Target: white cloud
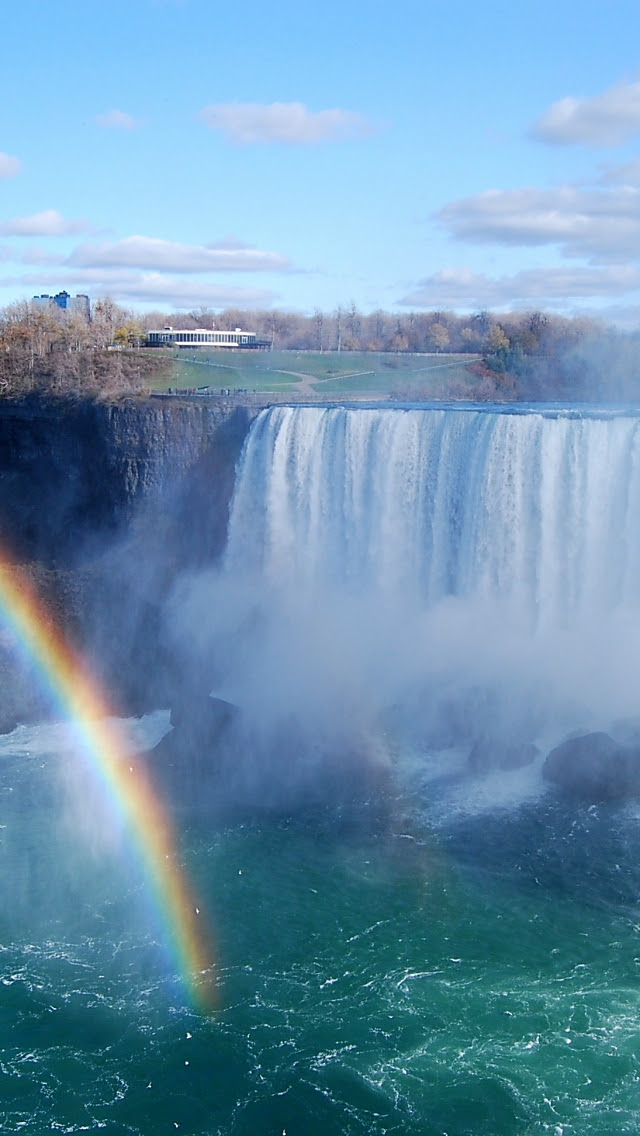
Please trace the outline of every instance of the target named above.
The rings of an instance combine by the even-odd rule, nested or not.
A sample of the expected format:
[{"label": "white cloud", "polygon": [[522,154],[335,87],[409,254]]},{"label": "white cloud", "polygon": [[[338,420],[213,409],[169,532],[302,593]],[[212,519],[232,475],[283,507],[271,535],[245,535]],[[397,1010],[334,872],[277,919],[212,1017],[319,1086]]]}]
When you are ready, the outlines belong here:
[{"label": "white cloud", "polygon": [[39,247],[32,247],[27,249],[20,254],[16,254],[15,247],[12,259],[15,261],[19,260],[21,263],[35,265],[54,265],[59,266],[64,264],[66,259],[63,255],[51,253],[46,250]]},{"label": "white cloud", "polygon": [[19,247],[15,243],[9,244],[0,244],[0,261],[11,262],[15,264],[63,266],[66,259],[63,255],[50,253],[45,249],[33,247]]},{"label": "white cloud", "polygon": [[268,306],[276,297],[272,291],[248,287],[240,288],[224,286],[206,282],[196,283],[190,280],[177,280],[170,276],[154,272],[119,278],[107,277],[96,291],[102,294],[108,293],[118,299],[144,303],[160,303],[179,308],[193,308],[201,306],[222,307],[255,307]]},{"label": "white cloud", "polygon": [[88,243],[80,245],[69,256],[67,264],[79,267],[120,267],[156,270],[164,272],[261,271],[290,271],[292,266],[282,254],[242,246],[239,242],[233,241],[207,246],[193,246],[165,240],[136,235],[109,243]]},{"label": "white cloud", "polygon": [[619,82],[599,95],[585,98],[566,97],[553,104],[532,127],[531,134],[538,140],[555,145],[580,144],[600,147],[619,146],[640,132],[640,82]]},{"label": "white cloud", "polygon": [[144,273],[89,270],[77,270],[53,275],[40,273],[0,279],[0,287],[20,287],[29,289],[46,287],[48,292],[54,292],[64,288],[73,292],[78,291],[96,297],[108,295],[118,302],[153,304],[186,309],[208,306],[216,308],[233,307],[259,308],[268,306],[278,297],[271,291],[249,287],[233,287],[189,280],[182,280],[156,272]]},{"label": "white cloud", "polygon": [[306,105],[298,102],[284,103],[275,102],[270,104],[245,103],[215,104],[202,109],[201,116],[211,129],[222,132],[228,141],[239,144],[278,142],[290,144],[314,144],[327,141],[339,141],[365,137],[371,134],[373,128],[360,113],[335,108],[312,113]]},{"label": "white cloud", "polygon": [[22,169],[22,162],[16,157],[0,152],[0,179],[10,179],[18,175]]},{"label": "white cloud", "polygon": [[473,309],[488,307],[544,303],[565,308],[568,300],[616,297],[640,290],[640,268],[628,265],[616,265],[600,268],[573,266],[558,266],[523,270],[515,274],[492,278],[469,269],[445,269],[419,281],[415,289],[400,301],[403,306],[429,308],[450,306],[454,308]]},{"label": "white cloud", "polygon": [[600,184],[608,185],[615,184],[640,186],[640,156],[622,164],[600,166],[602,173],[598,180]]},{"label": "white cloud", "polygon": [[143,125],[143,120],[137,119],[128,113],[117,109],[112,109],[107,112],[96,116],[94,122],[102,128],[132,131],[137,129]]},{"label": "white cloud", "polygon": [[95,231],[90,222],[84,218],[78,219],[65,219],[58,211],[50,209],[30,216],[14,218],[0,224],[0,234],[5,235],[29,237],[36,236],[44,237],[49,236],[64,236]]},{"label": "white cloud", "polygon": [[489,190],[472,197],[452,202],[437,213],[436,217],[456,239],[476,243],[494,243],[513,246],[561,245],[564,254],[571,257],[588,257],[605,263],[640,255],[640,188],[628,185],[611,188],[566,185],[549,189],[526,188],[511,190]]},{"label": "white cloud", "polygon": [[600,314],[607,322],[627,331],[632,331],[636,332],[640,324],[640,303],[618,304],[609,304],[601,310]]}]

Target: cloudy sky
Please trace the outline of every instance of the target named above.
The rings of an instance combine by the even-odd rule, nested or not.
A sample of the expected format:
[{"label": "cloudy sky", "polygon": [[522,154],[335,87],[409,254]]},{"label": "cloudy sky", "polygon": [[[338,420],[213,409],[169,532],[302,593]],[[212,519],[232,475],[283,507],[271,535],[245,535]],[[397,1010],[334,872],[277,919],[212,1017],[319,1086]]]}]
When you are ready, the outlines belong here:
[{"label": "cloudy sky", "polygon": [[391,6],[355,0],[250,0],[234,5],[208,0],[22,0],[3,11],[0,130],[0,304],[63,288],[139,308],[282,307],[308,312],[354,302],[363,310],[546,308],[566,313],[595,312],[629,327],[640,323],[640,8],[636,0],[613,0],[607,5],[574,0],[508,5],[491,0],[400,0]]}]

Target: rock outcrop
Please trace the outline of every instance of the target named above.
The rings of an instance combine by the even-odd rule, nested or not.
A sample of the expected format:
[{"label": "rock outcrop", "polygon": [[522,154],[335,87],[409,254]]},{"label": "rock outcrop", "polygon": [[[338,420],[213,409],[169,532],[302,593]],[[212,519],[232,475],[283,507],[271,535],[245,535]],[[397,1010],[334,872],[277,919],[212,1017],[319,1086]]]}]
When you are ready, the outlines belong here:
[{"label": "rock outcrop", "polygon": [[640,794],[640,749],[620,744],[604,732],[594,732],[567,739],[549,753],[543,767],[543,776],[557,786],[565,795],[594,803],[601,803],[625,800]]},{"label": "rock outcrop", "polygon": [[206,694],[185,695],[172,707],[171,715],[172,728],[145,757],[154,778],[173,808],[202,815],[231,810],[259,814],[289,815],[295,813],[323,810],[350,821],[365,814],[379,822],[389,807],[390,768],[387,760],[364,738],[348,742],[335,739],[335,744],[308,737],[293,714],[282,720],[279,727],[268,736],[251,729],[237,706]]}]

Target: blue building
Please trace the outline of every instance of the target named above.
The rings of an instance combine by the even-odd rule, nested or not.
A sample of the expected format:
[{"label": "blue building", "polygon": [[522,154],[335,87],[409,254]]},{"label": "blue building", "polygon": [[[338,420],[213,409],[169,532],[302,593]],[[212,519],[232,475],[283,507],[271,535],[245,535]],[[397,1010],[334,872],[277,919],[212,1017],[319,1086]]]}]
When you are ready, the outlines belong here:
[{"label": "blue building", "polygon": [[52,296],[47,293],[32,297],[32,304],[41,307],[45,307],[49,308],[54,306],[61,310],[75,314],[79,314],[90,320],[90,304],[89,297],[83,294],[79,294],[74,297],[64,290]]}]

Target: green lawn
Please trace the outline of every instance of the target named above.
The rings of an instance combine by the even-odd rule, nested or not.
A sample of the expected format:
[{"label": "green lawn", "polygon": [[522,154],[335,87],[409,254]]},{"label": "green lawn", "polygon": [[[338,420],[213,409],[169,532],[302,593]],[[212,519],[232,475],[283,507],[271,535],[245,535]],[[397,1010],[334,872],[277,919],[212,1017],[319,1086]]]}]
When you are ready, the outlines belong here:
[{"label": "green lawn", "polygon": [[277,372],[268,362],[271,356],[261,352],[201,352],[195,358],[182,352],[174,357],[172,369],[156,389],[186,389],[208,386],[215,390],[228,389],[234,390],[245,389],[263,392],[286,390],[299,383],[300,379]]},{"label": "green lawn", "polygon": [[412,390],[418,395],[442,393],[452,381],[465,385],[471,381],[466,366],[477,356],[427,355],[335,352],[249,351],[200,350],[196,352],[172,352],[170,370],[156,389],[187,389],[208,386],[214,390],[229,389],[263,393],[288,391],[295,397],[317,394],[331,396],[352,394],[381,396],[400,393],[410,398]]},{"label": "green lawn", "polygon": [[472,360],[466,355],[462,361],[457,357],[450,357],[448,361],[441,355],[434,358],[431,365],[427,365],[423,355],[409,357],[415,362],[423,365],[399,367],[396,371],[389,369],[379,369],[367,374],[353,374],[317,382],[313,384],[313,390],[318,393],[333,394],[356,393],[389,394],[410,398],[413,393],[424,397],[425,393],[436,397],[450,387],[452,383],[467,385],[472,385],[473,379],[466,367]]}]

